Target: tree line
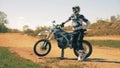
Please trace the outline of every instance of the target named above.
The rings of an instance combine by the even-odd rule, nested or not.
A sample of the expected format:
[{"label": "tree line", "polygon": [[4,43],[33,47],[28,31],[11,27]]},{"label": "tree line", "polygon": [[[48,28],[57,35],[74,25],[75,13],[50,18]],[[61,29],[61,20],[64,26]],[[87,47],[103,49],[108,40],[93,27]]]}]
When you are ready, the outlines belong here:
[{"label": "tree line", "polygon": [[[97,20],[96,22],[91,24],[90,29],[91,30],[87,32],[90,32],[87,34],[91,36],[94,35],[120,35],[120,29],[119,31],[120,27],[120,15],[116,15],[118,16],[111,16],[110,19],[103,20],[101,19]],[[9,33],[7,32],[12,33],[24,33],[29,35],[36,36],[40,31],[45,30],[51,28],[48,26],[41,27],[43,26],[36,27],[35,31],[34,29],[33,31],[28,25],[24,25],[23,27],[23,31],[21,31],[17,29],[12,29],[7,27],[6,24],[10,24],[9,23],[7,20],[7,14],[3,13],[5,12],[0,11],[0,33]],[[67,31],[72,31],[72,27],[71,26],[67,26],[63,29]]]}]

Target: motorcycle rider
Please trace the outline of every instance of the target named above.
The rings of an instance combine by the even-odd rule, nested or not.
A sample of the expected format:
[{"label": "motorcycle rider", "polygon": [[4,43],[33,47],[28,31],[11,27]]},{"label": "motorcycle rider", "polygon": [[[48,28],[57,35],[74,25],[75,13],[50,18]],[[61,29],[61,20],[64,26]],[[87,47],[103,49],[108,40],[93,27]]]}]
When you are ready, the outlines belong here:
[{"label": "motorcycle rider", "polygon": [[[72,20],[73,33],[74,32],[76,32],[76,34],[74,34],[73,39],[73,45],[72,46],[78,50],[78,55],[79,53],[78,60],[79,61],[83,61],[85,59],[86,55],[82,45],[82,41],[84,36],[84,30],[85,32],[88,28],[90,24],[89,20],[85,18],[82,14],[78,14],[80,13],[80,7],[78,6],[73,6],[72,9],[73,13],[69,18],[69,19],[62,23],[61,26],[65,26],[63,25],[71,20]],[[83,25],[82,27],[83,23],[84,21],[86,24],[86,26],[83,30]],[[80,44],[78,45],[77,46],[77,42],[79,39]]]}]

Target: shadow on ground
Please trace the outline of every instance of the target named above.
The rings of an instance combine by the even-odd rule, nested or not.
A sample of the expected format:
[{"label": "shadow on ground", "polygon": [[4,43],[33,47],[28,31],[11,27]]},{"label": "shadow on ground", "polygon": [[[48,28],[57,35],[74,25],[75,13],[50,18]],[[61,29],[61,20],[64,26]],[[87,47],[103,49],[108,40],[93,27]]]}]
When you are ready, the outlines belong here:
[{"label": "shadow on ground", "polygon": [[[115,60],[111,60],[100,58],[88,58],[85,60],[81,62],[102,62],[111,63],[115,63],[120,64],[120,61]],[[63,57],[65,58],[57,57],[41,57],[37,59],[52,59],[65,60],[70,60],[77,61],[77,58],[67,58]]]}]

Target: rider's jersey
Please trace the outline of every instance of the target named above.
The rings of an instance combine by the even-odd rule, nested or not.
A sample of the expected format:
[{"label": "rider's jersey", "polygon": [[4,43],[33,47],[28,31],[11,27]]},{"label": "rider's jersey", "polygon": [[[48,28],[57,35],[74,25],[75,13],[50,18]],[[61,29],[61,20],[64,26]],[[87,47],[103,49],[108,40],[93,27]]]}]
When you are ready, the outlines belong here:
[{"label": "rider's jersey", "polygon": [[88,22],[88,18],[87,20],[83,15],[79,14],[74,15],[76,14],[72,14],[69,18],[69,20],[73,20],[72,21],[73,30],[78,30],[83,28],[82,25],[83,20],[86,24]]}]

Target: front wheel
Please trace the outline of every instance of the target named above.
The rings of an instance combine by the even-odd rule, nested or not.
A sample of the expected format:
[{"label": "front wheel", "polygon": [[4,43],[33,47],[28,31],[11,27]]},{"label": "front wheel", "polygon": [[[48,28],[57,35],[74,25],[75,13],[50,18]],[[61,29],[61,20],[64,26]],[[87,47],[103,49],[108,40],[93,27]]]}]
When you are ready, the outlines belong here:
[{"label": "front wheel", "polygon": [[[86,57],[85,58],[89,57],[92,53],[92,46],[88,41],[84,40],[83,41],[82,43],[85,53],[87,53]],[[74,49],[74,53],[77,57],[78,55],[78,53],[76,49],[74,47],[73,51]]]},{"label": "front wheel", "polygon": [[39,56],[44,56],[48,54],[50,52],[51,48],[51,44],[48,40],[44,39],[37,41],[34,46],[34,53]]}]

